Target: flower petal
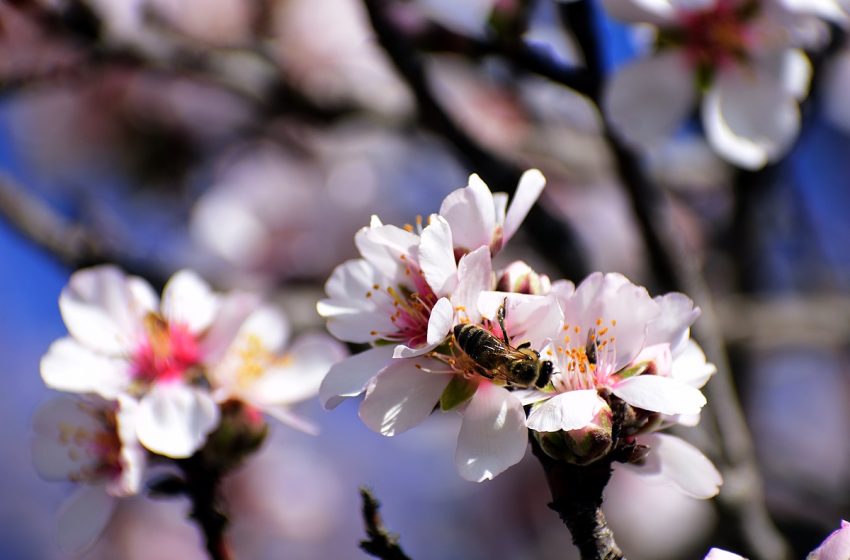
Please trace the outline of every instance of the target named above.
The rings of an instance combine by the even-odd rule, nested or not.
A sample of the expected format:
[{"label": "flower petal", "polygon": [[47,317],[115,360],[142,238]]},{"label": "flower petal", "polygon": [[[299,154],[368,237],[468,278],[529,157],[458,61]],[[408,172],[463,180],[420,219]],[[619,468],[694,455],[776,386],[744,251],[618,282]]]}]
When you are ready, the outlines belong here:
[{"label": "flower petal", "polygon": [[536,169],[529,169],[522,174],[519,183],[507,212],[503,227],[503,235],[502,244],[505,244],[514,235],[532,207],[539,197],[546,184],[546,180],[542,173]]},{"label": "flower petal", "polygon": [[103,265],[74,272],[60,295],[59,306],[64,321],[71,335],[84,345],[103,354],[119,355],[131,352],[142,328],[142,319],[146,313],[155,310],[156,297],[144,281],[138,278],[128,278],[119,268],[109,265]]},{"label": "flower petal", "polygon": [[640,375],[620,381],[613,386],[613,393],[634,407],[669,415],[680,414],[697,414],[706,403],[706,399],[699,390],[675,379],[653,375]]},{"label": "flower petal", "polygon": [[705,457],[701,451],[689,443],[677,437],[664,434],[655,433],[638,437],[638,442],[650,446],[650,452],[642,466],[635,466],[635,472],[658,480],[672,483],[684,493],[696,498],[706,499],[717,495],[722,481],[722,477],[710,460]]},{"label": "flower petal", "polygon": [[528,428],[541,432],[569,431],[582,428],[588,425],[605,404],[595,390],[576,390],[559,394],[533,408],[526,421]]},{"label": "flower petal", "polygon": [[746,558],[736,554],[720,549],[716,548],[712,548],[704,558],[704,560],[747,560]]},{"label": "flower petal", "polygon": [[650,323],[647,333],[645,345],[649,346],[657,344],[669,343],[671,350],[675,353],[679,345],[685,342],[688,336],[690,327],[700,314],[700,309],[694,306],[693,301],[682,293],[669,293],[662,296],[656,297],[655,301],[659,304],[660,312],[657,318]]},{"label": "flower petal", "polygon": [[233,292],[222,297],[218,311],[212,324],[201,341],[202,349],[201,353],[206,363],[211,364],[219,362],[233,343],[246,321],[261,305],[261,299],[255,294],[240,292]]},{"label": "flower petal", "polygon": [[386,436],[392,436],[405,431],[419,424],[430,415],[444,390],[452,378],[452,374],[437,374],[427,373],[416,366],[427,368],[442,366],[438,361],[421,359],[396,359],[373,380],[359,409],[359,414],[364,423],[373,430]]},{"label": "flower petal", "polygon": [[455,247],[469,251],[484,246],[489,248],[496,225],[495,207],[492,194],[487,186],[476,174],[470,176],[468,186],[454,191],[445,198],[440,208],[439,214],[445,218],[450,225]]},{"label": "flower petal", "polygon": [[819,547],[810,553],[806,560],[840,560],[850,558],[850,524],[842,519],[840,528],[832,532],[823,542]]},{"label": "flower petal", "polygon": [[696,388],[701,388],[717,370],[715,365],[706,361],[706,357],[699,345],[693,339],[688,339],[674,358],[672,369],[672,377],[678,381],[685,383]]},{"label": "flower petal", "polygon": [[733,69],[718,75],[713,86],[705,95],[702,106],[702,118],[708,139],[713,148],[723,157],[734,164],[747,169],[758,169],[782,156],[790,149],[797,137],[800,127],[800,111],[794,93],[784,89],[780,81],[757,69],[746,72]]},{"label": "flower petal", "polygon": [[70,337],[66,337],[53,342],[48,351],[42,358],[40,364],[41,376],[48,387],[59,390],[80,393],[94,393],[110,399],[124,392],[132,381],[132,368],[129,362],[122,359],[109,357],[93,352]]},{"label": "flower petal", "polygon": [[62,396],[50,400],[39,408],[34,416],[33,423],[35,435],[32,441],[32,457],[34,466],[39,475],[49,480],[69,480],[83,470],[96,467],[100,459],[95,451],[86,446],[87,440],[78,442],[73,438],[68,438],[68,431],[92,434],[102,431],[103,426],[90,411],[92,407],[88,406],[80,399],[69,396]]},{"label": "flower petal", "polygon": [[438,344],[443,341],[452,329],[454,318],[454,310],[450,301],[446,298],[442,298],[433,306],[429,319],[427,335],[427,341],[429,345]]},{"label": "flower petal", "polygon": [[327,409],[334,408],[346,398],[356,396],[363,392],[370,380],[379,373],[391,363],[394,349],[391,345],[374,347],[336,363],[331,367],[320,386],[319,397],[322,406]]},{"label": "flower petal", "polygon": [[254,404],[263,410],[272,405],[284,405],[305,400],[316,395],[323,380],[332,366],[346,356],[347,352],[342,345],[324,334],[316,333],[308,333],[297,338],[286,353],[280,365],[273,365],[257,378],[257,380],[246,389],[245,396]]},{"label": "flower petal", "polygon": [[161,308],[163,316],[170,322],[186,325],[192,333],[201,333],[211,325],[217,313],[219,304],[218,298],[207,283],[196,273],[190,270],[181,270],[174,274],[169,280],[164,288]]},{"label": "flower petal", "polygon": [[616,71],[606,86],[602,103],[605,115],[618,135],[635,148],[644,149],[667,139],[682,125],[695,104],[697,92],[692,74],[682,53],[676,50],[670,50],[631,62]]},{"label": "flower petal", "polygon": [[470,322],[475,323],[481,318],[478,309],[478,299],[482,291],[492,289],[493,283],[492,265],[489,247],[481,247],[461,257],[458,267],[458,273],[459,283],[452,297],[452,303],[458,312],[458,319],[465,318]]},{"label": "flower petal", "polygon": [[363,258],[378,270],[384,276],[398,281],[404,279],[404,272],[407,265],[406,261],[411,260],[420,242],[419,236],[403,229],[392,225],[380,225],[382,226],[362,228],[355,236],[355,244]]},{"label": "flower petal", "polygon": [[206,391],[177,382],[156,384],[140,401],[137,413],[137,434],[140,442],[148,449],[158,454],[173,458],[186,458],[202,447],[208,434],[216,428],[219,422],[220,412],[218,407]]},{"label": "flower petal", "polygon": [[422,231],[419,249],[419,264],[424,277],[436,295],[441,297],[450,294],[457,284],[457,268],[452,241],[452,231],[447,221],[439,215],[432,215],[429,225]]},{"label": "flower petal", "polygon": [[455,457],[455,464],[462,477],[468,480],[479,482],[491,479],[522,459],[526,451],[528,436],[525,420],[525,413],[519,400],[507,390],[487,382],[482,382],[464,412]]},{"label": "flower petal", "polygon": [[63,504],[59,514],[57,535],[59,547],[65,554],[78,555],[93,545],[108,523],[116,504],[116,500],[108,494],[102,485],[84,485]]}]

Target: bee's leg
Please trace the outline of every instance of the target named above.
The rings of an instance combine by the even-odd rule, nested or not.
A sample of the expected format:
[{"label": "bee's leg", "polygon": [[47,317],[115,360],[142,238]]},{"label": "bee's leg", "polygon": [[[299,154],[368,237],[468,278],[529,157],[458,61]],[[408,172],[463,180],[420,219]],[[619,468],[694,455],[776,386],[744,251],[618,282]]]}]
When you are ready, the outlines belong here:
[{"label": "bee's leg", "polygon": [[505,297],[502,303],[497,310],[497,317],[498,323],[502,332],[503,338],[504,343],[508,346],[510,346],[509,340],[506,331],[504,323],[506,311],[506,307],[507,297]]}]

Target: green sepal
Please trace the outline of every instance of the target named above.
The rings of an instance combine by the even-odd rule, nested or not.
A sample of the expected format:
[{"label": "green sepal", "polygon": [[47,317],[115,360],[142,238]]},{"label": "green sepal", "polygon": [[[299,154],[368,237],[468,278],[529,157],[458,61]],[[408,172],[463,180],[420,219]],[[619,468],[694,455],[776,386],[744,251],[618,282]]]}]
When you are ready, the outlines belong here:
[{"label": "green sepal", "polygon": [[632,367],[621,370],[618,374],[618,376],[621,380],[642,374],[647,370],[651,363],[650,361],[645,361],[647,362],[642,362]]},{"label": "green sepal", "polygon": [[469,400],[474,394],[477,388],[477,383],[471,381],[459,375],[454,375],[440,397],[440,408],[443,412],[452,410]]}]

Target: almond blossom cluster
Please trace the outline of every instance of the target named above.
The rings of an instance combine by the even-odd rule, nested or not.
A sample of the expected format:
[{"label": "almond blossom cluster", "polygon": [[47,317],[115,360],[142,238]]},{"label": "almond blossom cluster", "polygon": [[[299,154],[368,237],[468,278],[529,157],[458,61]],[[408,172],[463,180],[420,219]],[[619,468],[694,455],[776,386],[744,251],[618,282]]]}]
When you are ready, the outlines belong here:
[{"label": "almond blossom cluster", "polygon": [[370,348],[333,366],[320,387],[320,399],[327,408],[365,392],[358,414],[368,427],[390,437],[423,422],[435,409],[458,412],[463,416],[454,460],[461,476],[474,482],[490,479],[524,458],[530,432],[547,455],[576,464],[589,464],[616,450],[628,452],[625,462],[647,476],[669,481],[690,495],[706,498],[716,494],[721,481],[718,471],[696,448],[676,437],[655,432],[674,424],[695,425],[705,400],[699,389],[715,371],[688,332],[700,311],[686,295],[674,293],[655,298],[619,274],[594,273],[577,286],[565,280],[553,282],[520,261],[495,271],[491,260],[510,239],[542,191],[546,181],[538,170],[524,172],[510,206],[505,193],[494,193],[474,174],[466,187],[452,192],[425,224],[403,228],[382,224],[377,217],[354,238],[362,257],[339,265],[325,286],[328,297],[317,305],[332,334],[345,341],[370,344]]},{"label": "almond blossom cluster", "polygon": [[811,64],[803,49],[816,47],[826,31],[818,17],[840,18],[839,4],[831,0],[804,2],[789,0],[719,0],[677,1],[607,0],[603,3],[611,16],[628,23],[649,25],[655,32],[654,47],[649,55],[638,59],[621,68],[608,82],[603,105],[607,116],[618,133],[628,142],[638,147],[664,140],[679,128],[699,101],[702,124],[710,144],[723,158],[740,167],[757,169],[780,158],[790,149],[800,130],[799,103],[807,96],[812,72]]},{"label": "almond blossom cluster", "polygon": [[116,267],[107,265],[76,271],[60,295],[59,308],[70,335],[53,343],[41,362],[41,374],[48,387],[70,393],[47,403],[36,413],[33,451],[36,468],[46,478],[71,480],[84,485],[66,506],[59,525],[60,543],[65,550],[79,550],[92,542],[107,522],[115,499],[140,492],[147,462],[189,458],[215,439],[213,451],[204,455],[224,469],[237,463],[258,446],[267,431],[262,412],[306,432],[316,432],[311,423],[291,413],[290,405],[314,396],[329,366],[344,355],[340,344],[323,335],[305,334],[293,341],[284,354],[291,331],[285,316],[252,293],[217,294],[193,271],[179,271],[167,282],[161,300],[148,283],[139,277],[129,276]]}]

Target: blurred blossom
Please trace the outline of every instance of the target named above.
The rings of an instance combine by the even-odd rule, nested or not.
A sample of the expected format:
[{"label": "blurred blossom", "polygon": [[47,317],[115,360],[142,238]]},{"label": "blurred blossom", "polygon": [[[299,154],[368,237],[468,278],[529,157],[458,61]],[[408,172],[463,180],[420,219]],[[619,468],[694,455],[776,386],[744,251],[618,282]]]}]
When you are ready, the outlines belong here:
[{"label": "blurred blossom", "polygon": [[606,114],[618,133],[627,141],[637,147],[652,145],[668,137],[680,127],[700,97],[702,120],[709,143],[721,156],[740,167],[757,169],[783,156],[795,142],[800,126],[799,102],[808,94],[812,66],[801,48],[811,47],[822,38],[810,5],[787,5],[781,0],[711,0],[695,6],[664,1],[652,5],[634,0],[608,0],[604,3],[612,16],[630,23],[646,23],[657,27],[656,52],[622,67],[607,84],[603,103]]},{"label": "blurred blossom", "polygon": [[710,503],[687,496],[668,484],[653,484],[645,477],[630,469],[616,469],[605,491],[604,511],[619,544],[629,552],[629,558],[658,560],[687,557],[682,554],[711,534],[716,515]]},{"label": "blurred blossom", "polygon": [[493,9],[499,2],[499,0],[467,0],[463,2],[456,2],[452,0],[416,0],[416,4],[427,16],[453,30],[473,36],[483,37],[486,33],[488,20]]},{"label": "blurred blossom", "polygon": [[286,77],[300,89],[321,103],[356,103],[380,113],[395,116],[407,115],[412,109],[409,92],[395,74],[386,55],[376,44],[364,7],[356,0],[289,0],[275,3],[271,22],[274,38],[274,53]]},{"label": "blurred blossom", "polygon": [[438,184],[452,184],[459,174],[456,164],[443,148],[428,138],[390,133],[359,123],[348,123],[323,132],[314,130],[302,131],[301,145],[288,150],[266,144],[245,145],[222,159],[212,187],[199,199],[192,216],[191,231],[196,241],[227,262],[230,268],[221,270],[222,275],[242,276],[242,282],[267,283],[277,278],[314,278],[326,276],[338,262],[355,255],[351,236],[375,211],[394,219],[409,219],[424,202],[431,202],[443,192]]},{"label": "blurred blossom", "polygon": [[252,25],[262,2],[251,2],[243,0],[145,0],[145,9],[149,11],[156,23],[169,25],[190,37],[209,45],[222,46],[246,44],[251,40]]},{"label": "blurred blossom", "polygon": [[850,99],[847,94],[850,89],[850,45],[845,45],[845,47],[832,56],[827,62],[823,72],[824,88],[823,94],[825,114],[830,121],[846,133],[850,135]]},{"label": "blurred blossom", "polygon": [[813,551],[807,556],[807,560],[842,560],[850,558],[850,524],[846,521],[842,520],[839,528],[831,533],[818,548]]},{"label": "blurred blossom", "polygon": [[69,480],[83,485],[62,507],[58,524],[58,539],[60,548],[69,553],[79,553],[94,542],[108,522],[115,505],[115,499],[139,493],[146,461],[145,453],[136,437],[136,404],[132,399],[122,398],[113,403],[96,399],[84,400],[72,397],[58,397],[43,405],[37,412],[34,419],[35,435],[32,442],[33,462],[40,475],[50,480]]},{"label": "blurred blossom", "polygon": [[9,3],[1,3],[0,8],[0,79],[7,83],[13,83],[17,80],[26,80],[55,74],[63,70],[67,70],[79,63],[79,53],[73,48],[52,39],[30,19],[24,16]]}]

